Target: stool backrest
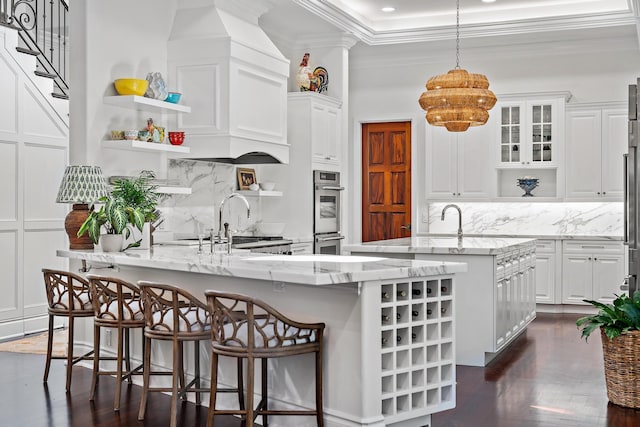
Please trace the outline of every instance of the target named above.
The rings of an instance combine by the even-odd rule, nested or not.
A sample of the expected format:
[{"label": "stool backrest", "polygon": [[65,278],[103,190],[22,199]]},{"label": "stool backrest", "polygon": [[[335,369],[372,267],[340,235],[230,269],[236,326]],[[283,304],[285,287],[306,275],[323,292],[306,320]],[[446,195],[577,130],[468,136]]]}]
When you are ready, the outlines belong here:
[{"label": "stool backrest", "polygon": [[91,298],[88,281],[76,274],[66,271],[47,269],[42,269],[43,274],[48,305],[50,310],[61,313],[75,311],[87,311],[92,309],[91,304]]},{"label": "stool backrest", "polygon": [[236,353],[248,352],[253,353],[296,353],[315,348],[322,342],[324,323],[303,323],[291,320],[263,301],[245,295],[215,291],[205,291],[212,318],[211,326],[212,344],[214,349]]},{"label": "stool backrest", "polygon": [[146,330],[149,333],[161,335],[179,335],[186,338],[190,335],[202,335],[203,331],[208,331],[210,327],[210,314],[208,306],[188,292],[178,287],[172,285],[143,281],[138,281],[142,293]]},{"label": "stool backrest", "polygon": [[116,322],[120,321],[124,324],[130,321],[137,322],[141,320],[141,298],[140,289],[135,285],[121,279],[113,277],[92,275],[87,276],[92,297],[92,301],[96,320],[107,322]]}]

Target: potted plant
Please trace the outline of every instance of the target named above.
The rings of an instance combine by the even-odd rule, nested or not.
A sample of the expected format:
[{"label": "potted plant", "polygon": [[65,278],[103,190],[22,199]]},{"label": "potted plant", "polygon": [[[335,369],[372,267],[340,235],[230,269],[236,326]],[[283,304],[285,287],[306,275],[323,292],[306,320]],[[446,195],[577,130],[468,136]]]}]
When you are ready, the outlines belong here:
[{"label": "potted plant", "polygon": [[605,304],[590,300],[583,300],[599,309],[597,314],[580,318],[576,323],[581,332],[581,336],[587,339],[594,330],[600,329],[601,333],[608,400],[613,403],[624,407],[640,408],[640,291],[636,291],[631,298],[625,294],[616,297],[612,304]]},{"label": "potted plant", "polygon": [[[99,210],[92,210],[87,218],[78,231],[78,236],[88,233],[94,244],[100,243],[105,251],[121,250],[125,239],[134,238],[125,248],[140,247],[144,239],[144,229],[149,234],[147,222],[155,220],[157,216],[156,211],[158,196],[154,191],[157,187],[150,182],[155,177],[152,171],[142,171],[138,177],[125,177],[114,180],[111,195],[100,199],[104,204]],[[101,240],[100,237],[103,226],[106,232]],[[142,236],[133,236],[135,232],[141,232]],[[105,244],[109,245],[109,250],[104,249]],[[106,243],[115,240],[112,245]],[[147,242],[151,239],[147,238]]]}]

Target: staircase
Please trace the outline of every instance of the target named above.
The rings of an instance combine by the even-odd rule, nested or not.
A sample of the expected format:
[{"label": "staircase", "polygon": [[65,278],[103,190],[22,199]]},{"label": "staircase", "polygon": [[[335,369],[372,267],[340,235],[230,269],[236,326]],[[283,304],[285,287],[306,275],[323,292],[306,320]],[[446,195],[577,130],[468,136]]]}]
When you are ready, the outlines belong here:
[{"label": "staircase", "polygon": [[68,124],[68,111],[69,87],[67,78],[68,50],[68,6],[65,0],[0,0],[0,25],[16,31],[6,31],[5,43],[4,47],[20,66],[37,88],[44,95],[63,121]]}]

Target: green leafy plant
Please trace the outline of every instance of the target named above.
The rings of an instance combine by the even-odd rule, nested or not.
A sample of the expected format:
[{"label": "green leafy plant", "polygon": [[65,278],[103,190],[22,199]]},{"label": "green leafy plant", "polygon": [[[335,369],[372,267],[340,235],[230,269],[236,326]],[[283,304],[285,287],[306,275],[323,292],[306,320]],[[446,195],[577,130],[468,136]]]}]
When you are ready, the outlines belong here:
[{"label": "green leafy plant", "polygon": [[156,209],[158,202],[158,195],[154,190],[158,187],[150,182],[155,178],[154,172],[144,170],[140,173],[138,177],[126,178],[121,178],[114,181],[111,197],[121,201],[126,206],[139,210],[144,216],[145,222],[153,221],[157,218]]},{"label": "green leafy plant", "polygon": [[[138,208],[127,206],[120,200],[112,197],[104,197],[99,200],[105,203],[99,210],[92,210],[87,218],[81,226],[77,234],[79,237],[88,233],[93,243],[98,244],[102,226],[106,230],[107,234],[124,234],[127,239],[131,233],[130,225],[132,225],[142,231],[144,224],[144,213]],[[139,246],[140,242],[138,241],[127,246],[127,248]]]},{"label": "green leafy plant", "polygon": [[625,294],[617,295],[612,304],[605,304],[591,300],[583,300],[599,309],[599,311],[596,315],[586,316],[581,318],[576,321],[578,328],[581,329],[581,337],[587,339],[592,332],[601,327],[610,340],[618,336],[623,332],[633,330],[640,330],[640,290],[634,292],[632,299]]}]

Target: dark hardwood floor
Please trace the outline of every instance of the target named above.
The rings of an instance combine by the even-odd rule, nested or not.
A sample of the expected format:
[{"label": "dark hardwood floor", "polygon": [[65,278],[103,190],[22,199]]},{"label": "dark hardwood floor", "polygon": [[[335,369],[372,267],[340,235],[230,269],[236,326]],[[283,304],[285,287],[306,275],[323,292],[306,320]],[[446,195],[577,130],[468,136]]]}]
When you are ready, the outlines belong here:
[{"label": "dark hardwood floor", "polygon": [[[458,366],[457,408],[433,416],[433,427],[623,427],[640,426],[640,411],[618,407],[607,402],[599,334],[594,334],[587,343],[580,339],[575,324],[576,315],[561,315],[540,314],[530,326],[526,335],[520,338],[503,357],[484,368]],[[137,418],[140,390],[137,386],[123,389],[121,413],[112,411],[115,380],[104,377],[100,380],[96,401],[92,404],[87,400],[92,371],[82,367],[75,367],[71,393],[67,395],[64,391],[64,367],[61,361],[53,361],[48,385],[41,384],[45,356],[0,352],[0,426],[59,427],[165,426],[169,417],[169,397],[158,393],[151,394],[145,422],[139,422]],[[180,412],[182,426],[194,427],[206,425],[206,407],[198,408],[189,403],[183,405]],[[242,424],[235,417],[216,417],[215,427],[237,427]]]}]

